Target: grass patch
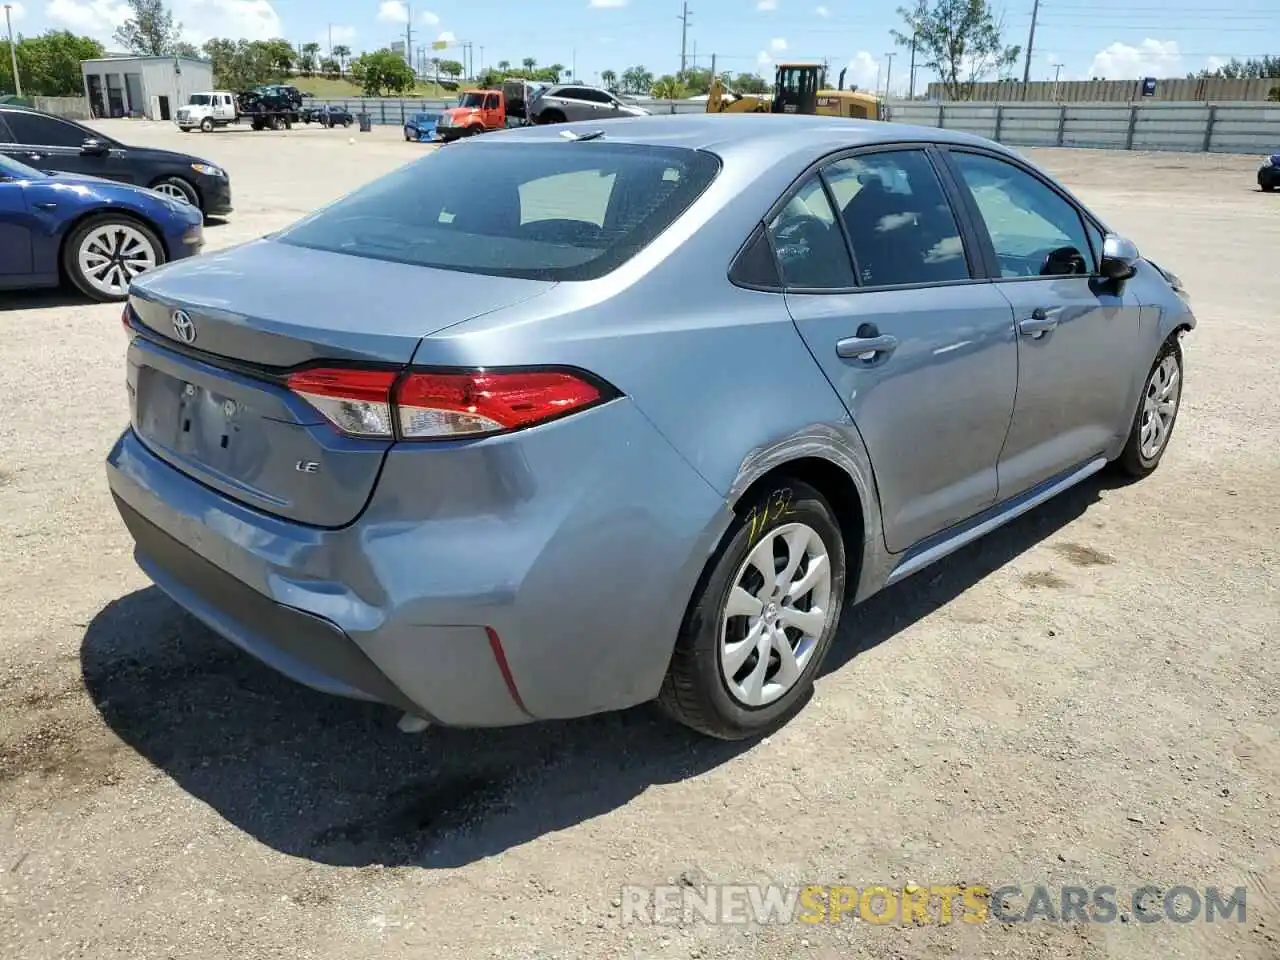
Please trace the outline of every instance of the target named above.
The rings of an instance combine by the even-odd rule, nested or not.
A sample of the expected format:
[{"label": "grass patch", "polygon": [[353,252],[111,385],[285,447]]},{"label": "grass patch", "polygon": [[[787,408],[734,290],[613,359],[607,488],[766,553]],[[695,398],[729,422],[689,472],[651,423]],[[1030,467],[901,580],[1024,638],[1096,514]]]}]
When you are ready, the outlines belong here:
[{"label": "grass patch", "polygon": [[[309,93],[318,98],[331,99],[351,99],[363,96],[361,86],[347,79],[337,79],[322,77],[295,77],[291,81],[302,93]],[[445,90],[432,82],[419,82],[413,90],[402,96],[409,98],[453,99],[457,93]]]}]

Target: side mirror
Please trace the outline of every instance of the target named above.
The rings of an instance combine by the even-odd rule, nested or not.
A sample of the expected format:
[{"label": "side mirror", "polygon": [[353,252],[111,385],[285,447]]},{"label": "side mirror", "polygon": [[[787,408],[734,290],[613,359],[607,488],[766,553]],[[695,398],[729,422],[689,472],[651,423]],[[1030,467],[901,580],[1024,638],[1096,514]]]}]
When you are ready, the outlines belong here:
[{"label": "side mirror", "polygon": [[1139,252],[1134,242],[1115,234],[1108,234],[1104,240],[1100,271],[1103,277],[1113,280],[1126,280],[1136,273],[1137,263],[1140,258]]},{"label": "side mirror", "polygon": [[101,140],[96,138],[88,138],[83,141],[81,147],[81,153],[88,155],[102,155],[109,152],[109,148],[108,144]]}]

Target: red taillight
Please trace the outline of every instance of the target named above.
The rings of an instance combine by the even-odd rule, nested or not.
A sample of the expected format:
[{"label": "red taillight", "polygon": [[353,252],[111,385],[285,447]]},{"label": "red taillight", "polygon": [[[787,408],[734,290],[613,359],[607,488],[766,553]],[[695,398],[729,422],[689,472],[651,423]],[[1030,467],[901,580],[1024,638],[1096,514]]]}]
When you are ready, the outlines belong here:
[{"label": "red taillight", "polygon": [[126,333],[132,336],[133,330],[130,318],[130,308],[127,303],[122,310],[121,318],[122,326]]},{"label": "red taillight", "polygon": [[360,437],[392,437],[392,421],[390,392],[397,376],[396,372],[352,369],[316,369],[292,374],[288,380],[289,388],[308,402],[345,434]]},{"label": "red taillight", "polygon": [[565,371],[505,371],[411,372],[401,378],[394,372],[329,368],[304,371],[290,376],[288,387],[311,404],[340,430],[351,436],[392,438],[395,423],[400,439],[423,440],[486,435],[535,425],[593,405],[603,398],[602,388],[581,376]]},{"label": "red taillight", "polygon": [[500,371],[476,371],[457,373],[410,373],[398,387],[396,401],[401,435],[407,439],[422,439],[490,433],[530,426],[596,403],[602,395],[596,386],[570,373],[553,371],[504,372]]}]

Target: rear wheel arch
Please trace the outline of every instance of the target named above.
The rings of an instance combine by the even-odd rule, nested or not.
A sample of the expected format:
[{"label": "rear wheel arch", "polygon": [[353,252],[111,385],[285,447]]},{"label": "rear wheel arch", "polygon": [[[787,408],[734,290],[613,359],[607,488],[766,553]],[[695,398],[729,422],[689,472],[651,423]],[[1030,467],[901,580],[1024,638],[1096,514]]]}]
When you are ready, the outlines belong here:
[{"label": "rear wheel arch", "polygon": [[849,472],[831,460],[814,456],[805,456],[779,463],[754,480],[735,497],[733,503],[734,513],[740,513],[760,496],[790,480],[797,480],[807,484],[822,494],[832,509],[839,524],[845,551],[849,589],[856,589],[861,568],[867,523],[867,512],[864,505],[864,493]]}]

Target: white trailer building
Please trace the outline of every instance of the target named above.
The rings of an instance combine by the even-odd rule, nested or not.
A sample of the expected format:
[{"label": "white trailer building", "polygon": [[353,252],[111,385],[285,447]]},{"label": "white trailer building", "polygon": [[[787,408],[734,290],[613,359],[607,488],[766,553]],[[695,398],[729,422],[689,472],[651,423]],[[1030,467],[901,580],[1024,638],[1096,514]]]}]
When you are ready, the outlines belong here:
[{"label": "white trailer building", "polygon": [[92,113],[96,117],[143,117],[155,120],[171,120],[192,93],[214,90],[212,64],[208,61],[183,57],[110,56],[105,58],[81,61],[85,93]]}]

